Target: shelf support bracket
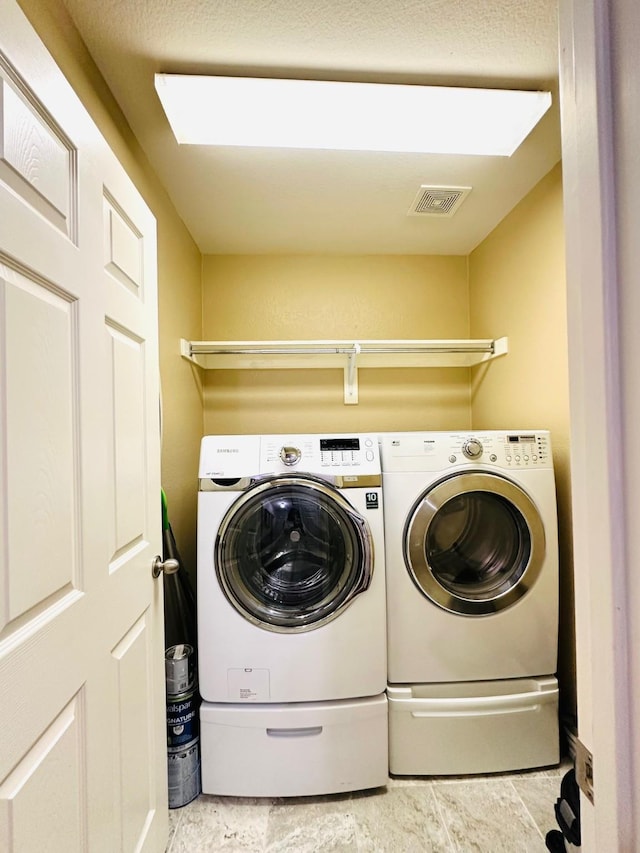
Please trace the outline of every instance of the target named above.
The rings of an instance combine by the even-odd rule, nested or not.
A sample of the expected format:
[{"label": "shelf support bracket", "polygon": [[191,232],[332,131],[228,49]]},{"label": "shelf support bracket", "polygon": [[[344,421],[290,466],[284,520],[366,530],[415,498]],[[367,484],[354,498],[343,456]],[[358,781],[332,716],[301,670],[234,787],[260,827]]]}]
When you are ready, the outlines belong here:
[{"label": "shelf support bracket", "polygon": [[354,343],[352,351],[348,353],[347,363],[344,368],[344,405],[354,405],[358,404],[358,378],[357,357],[361,350],[360,343]]},{"label": "shelf support bracket", "polygon": [[197,360],[193,357],[191,349],[191,342],[185,339],[180,339],[180,352],[181,356],[189,361],[194,364],[198,364]]}]

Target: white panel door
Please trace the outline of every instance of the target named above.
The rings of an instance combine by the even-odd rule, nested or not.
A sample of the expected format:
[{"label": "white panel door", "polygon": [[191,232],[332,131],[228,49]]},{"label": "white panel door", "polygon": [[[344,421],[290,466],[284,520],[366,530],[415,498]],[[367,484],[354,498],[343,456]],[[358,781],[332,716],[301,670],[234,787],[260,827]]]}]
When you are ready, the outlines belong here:
[{"label": "white panel door", "polygon": [[162,581],[152,580],[151,564],[161,550],[155,220],[14,1],[5,0],[0,7],[0,686],[0,849],[20,853],[39,851],[163,851],[167,835],[167,804],[162,603]]},{"label": "white panel door", "polygon": [[592,802],[581,794],[581,849],[586,853],[640,851],[638,801],[639,717],[632,704],[632,691],[639,689],[638,644],[631,641],[638,622],[637,601],[640,546],[638,519],[638,358],[638,161],[639,101],[637,48],[640,25],[637,0],[560,0],[560,52],[564,197],[567,261],[571,418],[571,446],[575,579],[578,736],[592,755]]}]

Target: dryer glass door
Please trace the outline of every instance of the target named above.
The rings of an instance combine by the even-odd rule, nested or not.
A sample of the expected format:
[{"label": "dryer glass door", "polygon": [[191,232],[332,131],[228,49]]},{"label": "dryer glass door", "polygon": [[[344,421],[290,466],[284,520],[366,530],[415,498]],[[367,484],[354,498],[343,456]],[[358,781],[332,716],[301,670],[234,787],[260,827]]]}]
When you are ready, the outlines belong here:
[{"label": "dryer glass door", "polygon": [[544,529],[538,510],[527,494],[512,482],[501,476],[471,472],[452,476],[437,483],[424,494],[412,509],[405,536],[405,557],[412,578],[422,592],[444,609],[467,615],[487,615],[511,606],[529,590],[539,575],[545,555],[545,538]]},{"label": "dryer glass door", "polygon": [[223,520],[216,540],[215,563],[218,578],[228,600],[244,617],[266,629],[283,632],[311,630],[335,618],[356,596],[370,585],[373,567],[371,536],[368,523],[337,490],[323,480],[299,476],[279,476],[262,481],[245,492],[231,507]]}]

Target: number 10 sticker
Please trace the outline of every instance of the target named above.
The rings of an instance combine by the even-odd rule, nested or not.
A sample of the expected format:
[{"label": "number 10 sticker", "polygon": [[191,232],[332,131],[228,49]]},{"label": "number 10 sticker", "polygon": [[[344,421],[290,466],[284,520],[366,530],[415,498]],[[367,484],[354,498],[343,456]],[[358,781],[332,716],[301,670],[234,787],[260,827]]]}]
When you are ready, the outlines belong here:
[{"label": "number 10 sticker", "polygon": [[379,496],[377,492],[366,492],[366,509],[377,509],[379,506]]}]

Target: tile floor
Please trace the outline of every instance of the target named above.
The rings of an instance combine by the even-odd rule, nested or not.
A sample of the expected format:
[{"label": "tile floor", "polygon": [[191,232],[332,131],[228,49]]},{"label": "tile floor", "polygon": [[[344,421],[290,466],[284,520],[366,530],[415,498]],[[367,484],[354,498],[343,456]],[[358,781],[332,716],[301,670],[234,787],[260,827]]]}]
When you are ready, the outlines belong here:
[{"label": "tile floor", "polygon": [[166,853],[210,853],[214,851],[268,853],[332,853],[342,851],[361,853],[496,853],[545,853],[544,836],[549,829],[557,828],[553,806],[559,794],[561,776],[571,766],[568,759],[558,767],[510,774],[467,777],[392,778],[386,787],[364,792],[306,798],[239,798],[202,795],[183,808],[170,811],[170,836]]}]

